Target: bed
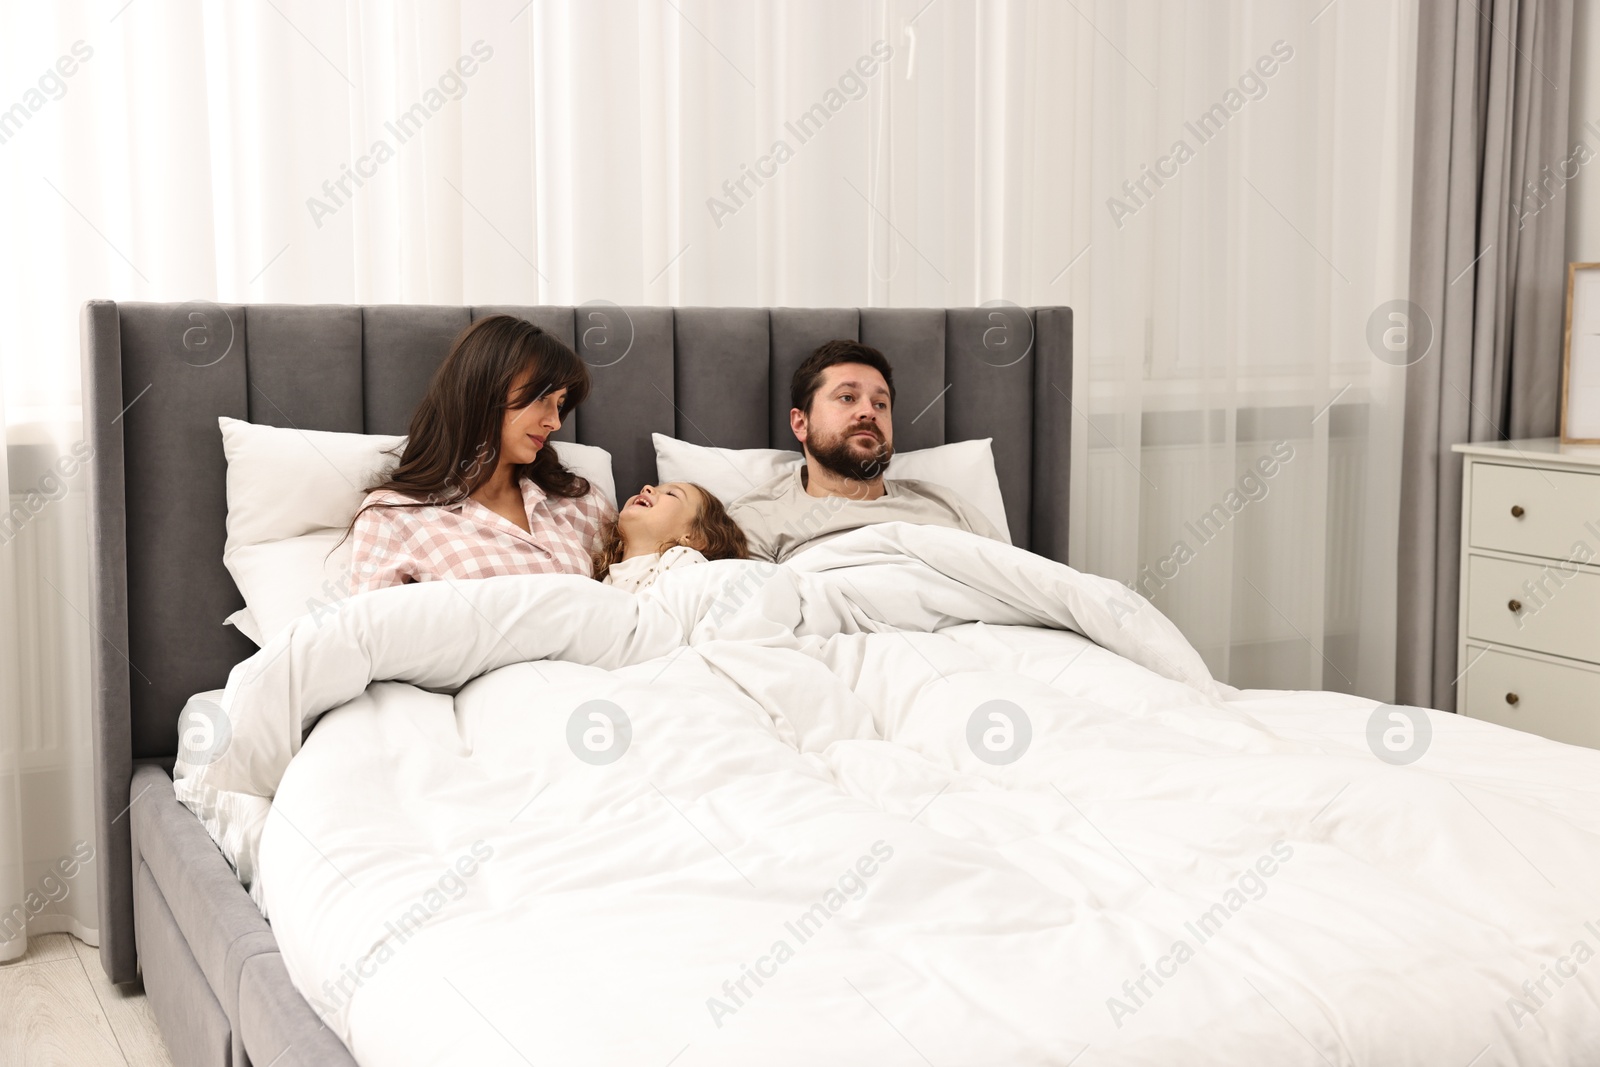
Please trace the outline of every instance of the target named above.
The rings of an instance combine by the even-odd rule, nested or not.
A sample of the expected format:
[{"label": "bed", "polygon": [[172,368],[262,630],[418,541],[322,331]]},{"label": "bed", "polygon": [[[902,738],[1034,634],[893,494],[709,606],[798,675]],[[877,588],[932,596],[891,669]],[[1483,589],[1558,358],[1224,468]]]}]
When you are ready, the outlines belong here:
[{"label": "bed", "polygon": [[[896,365],[899,449],[991,437],[1013,546],[942,528],[893,524],[853,531],[777,565],[729,560],[673,571],[639,597],[566,576],[423,584],[353,596],[323,623],[293,625],[256,649],[218,624],[241,603],[221,563],[225,503],[217,415],[306,429],[397,433],[450,338],[484,308],[205,308],[91,303],[84,312],[88,422],[93,426],[103,961],[116,981],[140,971],[176,1063],[551,1063],[735,1064],[1593,1063],[1600,1058],[1599,755],[1482,722],[1331,693],[1240,691],[1221,683],[1161,612],[1116,582],[1066,568],[1071,332],[1067,310],[511,309],[562,333],[591,361],[596,389],[564,433],[611,452],[619,488],[653,478],[650,431],[727,448],[787,447],[785,384],[794,365],[823,338],[859,336]],[[222,685],[232,744],[208,768],[219,786],[272,803],[257,866],[270,926],[168,778],[184,700]],[[1397,755],[1394,730],[1423,746]]]},{"label": "bed", "polygon": [[796,447],[786,428],[788,375],[818,342],[837,337],[855,337],[881,348],[897,366],[906,406],[924,414],[898,428],[902,449],[992,436],[1014,541],[1057,559],[1066,559],[1072,317],[1067,309],[862,309],[336,306],[161,304],[93,301],[81,314],[86,437],[91,447],[94,710],[102,964],[115,982],[132,981],[140,972],[176,1064],[349,1063],[348,1053],[290,984],[270,929],[194,816],[172,798],[177,718],[189,695],[223,686],[232,667],[256,650],[239,632],[220,623],[243,603],[221,560],[225,534],[225,468],[216,427],[220,415],[281,427],[399,434],[454,335],[477,317],[502,311],[525,316],[581,350],[593,369],[593,398],[556,437],[603,446],[612,454],[618,485],[635,486],[655,476],[650,432],[726,447]]}]

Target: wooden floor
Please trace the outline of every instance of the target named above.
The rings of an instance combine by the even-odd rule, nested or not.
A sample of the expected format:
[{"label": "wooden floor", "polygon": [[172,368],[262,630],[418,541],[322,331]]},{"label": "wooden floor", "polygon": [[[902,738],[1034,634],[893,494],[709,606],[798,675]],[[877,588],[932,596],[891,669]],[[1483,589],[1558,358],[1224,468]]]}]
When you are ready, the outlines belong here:
[{"label": "wooden floor", "polygon": [[42,1067],[171,1067],[171,1062],[141,987],[137,983],[119,988],[110,983],[99,962],[98,952],[65,933],[30,938],[28,952],[20,959],[0,967],[0,1064]]}]

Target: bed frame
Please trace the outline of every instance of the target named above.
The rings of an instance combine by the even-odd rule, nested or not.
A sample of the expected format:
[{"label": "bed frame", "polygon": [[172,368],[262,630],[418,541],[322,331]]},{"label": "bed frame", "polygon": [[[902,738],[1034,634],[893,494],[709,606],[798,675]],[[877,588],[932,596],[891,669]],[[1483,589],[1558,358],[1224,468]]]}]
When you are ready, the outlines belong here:
[{"label": "bed frame", "polygon": [[556,436],[609,449],[619,492],[655,479],[651,431],[724,447],[797,447],[787,426],[789,379],[797,364],[823,340],[853,337],[881,349],[894,365],[897,389],[896,446],[901,451],[990,436],[1014,542],[1062,562],[1067,559],[1072,320],[1067,308],[869,309],[357,306],[164,304],[93,301],[81,313],[85,436],[91,448],[94,727],[101,962],[115,983],[142,979],[173,1061],[178,1067],[351,1065],[356,1062],[291,984],[272,932],[199,821],[175,799],[170,779],[179,713],[190,694],[224,686],[229,670],[255,647],[222,620],[243,603],[222,562],[226,515],[225,468],[217,416],[301,429],[400,434],[452,339],[474,319],[502,311],[526,317],[571,344],[592,367],[592,395]]}]

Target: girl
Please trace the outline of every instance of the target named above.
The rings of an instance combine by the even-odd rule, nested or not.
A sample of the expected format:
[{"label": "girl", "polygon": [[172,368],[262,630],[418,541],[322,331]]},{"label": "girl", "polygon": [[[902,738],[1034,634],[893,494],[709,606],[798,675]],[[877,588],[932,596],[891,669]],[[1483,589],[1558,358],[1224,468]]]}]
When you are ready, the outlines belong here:
[{"label": "girl", "polygon": [[567,345],[530,322],[510,315],[493,315],[476,321],[457,338],[414,414],[400,464],[385,481],[372,487],[352,522],[354,593],[410,582],[530,573],[592,574],[592,559],[601,546],[601,532],[617,514],[600,489],[563,467],[548,440],[586,397],[590,384],[586,365]]},{"label": "girl", "polygon": [[638,494],[626,501],[616,520],[608,524],[594,560],[594,577],[633,593],[649,587],[660,574],[675,567],[712,560],[749,558],[746,538],[740,527],[730,518],[722,503],[700,486],[682,481],[655,486],[645,485]]}]

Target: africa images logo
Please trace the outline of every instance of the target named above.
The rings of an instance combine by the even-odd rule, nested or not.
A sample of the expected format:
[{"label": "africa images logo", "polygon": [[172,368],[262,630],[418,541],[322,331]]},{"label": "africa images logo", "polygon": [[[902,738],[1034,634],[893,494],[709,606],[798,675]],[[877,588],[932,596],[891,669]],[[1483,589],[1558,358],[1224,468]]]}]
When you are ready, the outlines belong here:
[{"label": "africa images logo", "polygon": [[771,945],[768,952],[755,960],[754,965],[742,964],[739,975],[724,982],[719,996],[707,997],[706,1005],[711,1018],[718,1030],[744,1006],[765,983],[776,976],[780,967],[794,958],[797,949],[821,933],[831,918],[845,908],[848,902],[861,900],[868,892],[869,882],[894,855],[894,848],[882,839],[872,843],[868,852],[858,857],[815,902],[793,919],[784,923],[785,937],[779,937]]}]

